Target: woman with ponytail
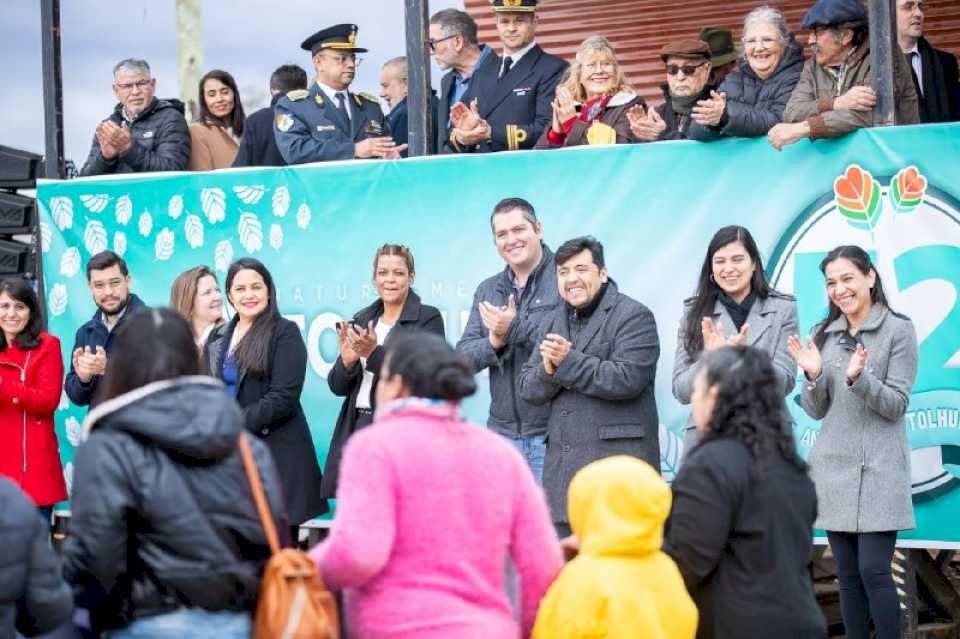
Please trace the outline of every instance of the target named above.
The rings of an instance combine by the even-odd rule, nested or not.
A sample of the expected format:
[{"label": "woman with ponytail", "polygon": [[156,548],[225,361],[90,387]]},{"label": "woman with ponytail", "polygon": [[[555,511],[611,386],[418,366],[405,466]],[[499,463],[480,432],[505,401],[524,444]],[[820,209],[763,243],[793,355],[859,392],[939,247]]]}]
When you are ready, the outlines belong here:
[{"label": "woman with ponytail", "polygon": [[[438,639],[450,637],[529,637],[540,599],[561,568],[562,558],[543,495],[522,457],[508,442],[484,428],[462,420],[459,402],[477,390],[470,365],[438,335],[411,330],[388,342],[376,390],[376,411],[372,426],[354,433],[346,445],[340,469],[337,512],[329,537],[310,551],[327,588],[343,591],[345,614],[350,637],[405,639]],[[520,579],[520,628],[506,594],[506,556],[510,557]]]}]

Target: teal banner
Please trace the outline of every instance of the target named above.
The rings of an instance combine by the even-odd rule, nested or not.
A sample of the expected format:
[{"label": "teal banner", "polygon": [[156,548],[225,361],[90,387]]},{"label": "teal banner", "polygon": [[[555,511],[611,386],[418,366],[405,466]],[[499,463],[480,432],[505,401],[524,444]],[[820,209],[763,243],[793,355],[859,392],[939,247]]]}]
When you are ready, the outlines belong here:
[{"label": "teal banner", "polygon": [[[448,340],[455,343],[464,328],[477,283],[505,267],[495,250],[488,220],[493,206],[503,197],[520,196],[535,204],[551,248],[576,235],[592,234],[604,243],[609,271],[624,291],[649,306],[656,316],[662,348],[656,383],[665,476],[672,478],[682,453],[681,430],[689,411],[671,396],[671,372],[683,299],[691,295],[709,238],[721,225],[746,225],[756,237],[775,287],[797,295],[803,333],[826,314],[826,296],[818,264],[829,248],[842,243],[858,244],[872,252],[895,309],[912,317],[920,339],[920,370],[905,425],[911,442],[917,529],[900,535],[905,544],[929,547],[960,547],[960,431],[960,161],[960,124],[865,130],[836,141],[800,142],[778,153],[763,140],[730,140],[709,144],[681,142],[377,162],[359,161],[291,168],[239,169],[208,173],[173,173],[44,182],[38,187],[49,329],[62,338],[67,366],[75,329],[96,312],[83,270],[87,258],[106,247],[123,255],[130,266],[134,291],[150,305],[166,305],[172,280],[187,268],[206,263],[222,275],[232,259],[248,254],[263,260],[275,275],[281,312],[300,324],[310,357],[303,400],[319,455],[323,460],[341,403],[327,388],[326,376],[338,352],[334,324],[374,300],[372,256],[384,241],[410,245],[416,260],[416,291],[443,312]],[[84,411],[64,399],[56,416],[68,481]],[[805,416],[795,400],[799,384],[788,402],[795,416],[798,445],[806,455],[817,436],[819,424]],[[483,423],[489,396],[484,375],[479,393],[466,404],[468,416]]]}]

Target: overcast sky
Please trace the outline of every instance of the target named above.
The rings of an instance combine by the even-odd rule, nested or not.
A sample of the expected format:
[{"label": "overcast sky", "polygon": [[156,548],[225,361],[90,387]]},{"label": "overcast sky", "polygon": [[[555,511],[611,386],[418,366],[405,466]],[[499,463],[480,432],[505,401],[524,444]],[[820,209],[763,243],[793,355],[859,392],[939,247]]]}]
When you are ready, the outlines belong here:
[{"label": "overcast sky", "polygon": [[[354,0],[345,3],[326,0],[204,0],[203,5],[204,49],[203,70],[222,68],[235,75],[247,113],[267,104],[269,75],[279,64],[298,63],[313,75],[309,54],[299,49],[299,43],[314,31],[340,23],[359,24],[358,42],[369,50],[351,89],[379,94],[378,77],[381,64],[390,58],[405,54],[403,2],[399,0]],[[87,155],[96,123],[109,115],[116,102],[111,90],[113,64],[127,56],[147,59],[158,82],[157,97],[178,97],[175,0],[62,0],[61,11],[64,94],[64,133],[66,157],[81,167]],[[0,26],[0,75],[3,79],[0,144],[44,153],[43,108],[39,0],[4,0]],[[463,0],[430,0],[430,12],[453,6],[463,9]],[[433,86],[439,87],[439,70],[433,66]]]}]

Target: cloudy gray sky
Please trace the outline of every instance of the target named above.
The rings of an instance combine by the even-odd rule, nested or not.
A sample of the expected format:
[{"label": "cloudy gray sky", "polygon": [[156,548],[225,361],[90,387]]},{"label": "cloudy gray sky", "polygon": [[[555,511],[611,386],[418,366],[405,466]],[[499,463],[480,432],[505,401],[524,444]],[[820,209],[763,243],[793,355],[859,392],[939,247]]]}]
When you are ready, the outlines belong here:
[{"label": "cloudy gray sky", "polygon": [[[342,22],[358,24],[360,45],[369,48],[352,89],[378,93],[377,79],[380,67],[388,58],[405,54],[403,0],[354,0],[345,3],[328,0],[204,0],[202,8],[204,35],[204,70],[222,68],[235,75],[247,113],[267,104],[267,81],[272,70],[283,63],[299,63],[312,76],[309,54],[299,49],[299,42],[315,31]],[[176,0],[62,0],[61,13],[64,92],[64,130],[66,156],[81,166],[86,158],[96,122],[108,116],[116,102],[111,92],[111,67],[123,57],[147,58],[157,79],[159,97],[178,97],[176,58]],[[44,145],[39,0],[4,0],[0,34],[0,77],[4,78],[0,114],[0,144],[43,153]],[[430,12],[453,6],[463,8],[463,0],[430,0]],[[438,86],[439,70],[434,66],[433,83]]]}]

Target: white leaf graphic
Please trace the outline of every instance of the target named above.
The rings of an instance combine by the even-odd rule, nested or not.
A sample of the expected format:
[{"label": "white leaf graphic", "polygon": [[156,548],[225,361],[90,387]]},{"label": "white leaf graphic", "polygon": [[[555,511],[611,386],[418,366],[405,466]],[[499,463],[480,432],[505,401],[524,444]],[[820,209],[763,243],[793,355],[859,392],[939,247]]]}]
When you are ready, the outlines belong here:
[{"label": "white leaf graphic", "polygon": [[226,197],[224,191],[218,188],[207,188],[201,190],[201,207],[210,224],[225,220],[226,202]]},{"label": "white leaf graphic", "polygon": [[64,389],[61,394],[60,401],[58,405],[57,410],[64,410],[70,407],[70,401]]},{"label": "white leaf graphic", "polygon": [[164,227],[157,235],[155,242],[155,254],[157,259],[161,261],[166,261],[171,257],[174,251],[175,237],[172,231]]},{"label": "white leaf graphic", "polygon": [[91,256],[96,254],[105,250],[107,246],[107,234],[103,223],[97,220],[92,220],[88,222],[84,232],[84,244],[86,249]]},{"label": "white leaf graphic", "polygon": [[64,467],[63,471],[64,479],[66,485],[68,496],[72,494],[72,490],[74,470],[74,466],[73,462],[68,462]]},{"label": "white leaf graphic", "polygon": [[183,198],[179,195],[175,195],[171,197],[168,206],[168,215],[175,220],[183,213]]},{"label": "white leaf graphic", "polygon": [[117,255],[121,257],[126,253],[127,243],[125,232],[118,231],[114,233],[113,244],[113,250]]},{"label": "white leaf graphic", "polygon": [[214,253],[216,270],[222,272],[226,272],[233,259],[234,254],[232,245],[230,241],[226,240],[220,242],[216,245]]},{"label": "white leaf graphic", "polygon": [[80,199],[84,206],[90,211],[94,213],[100,213],[105,209],[110,199],[107,194],[97,194],[93,195],[81,195]]},{"label": "white leaf graphic", "polygon": [[278,250],[282,247],[283,241],[283,233],[279,224],[272,224],[269,235],[269,241],[272,248]]},{"label": "white leaf graphic", "polygon": [[272,199],[272,208],[274,215],[281,217],[285,216],[290,206],[290,197],[289,192],[286,186],[281,186],[275,190]]},{"label": "white leaf graphic", "polygon": [[79,445],[82,428],[81,424],[75,417],[71,416],[65,420],[65,428],[68,441],[75,447]]},{"label": "white leaf graphic", "polygon": [[151,232],[153,223],[152,217],[148,211],[144,211],[144,213],[140,216],[138,224],[139,231],[141,235],[145,237],[149,236]]},{"label": "white leaf graphic", "polygon": [[248,212],[241,212],[238,228],[240,243],[248,253],[253,253],[261,249],[263,244],[263,231],[261,223],[255,214]]},{"label": "white leaf graphic", "polygon": [[187,215],[185,223],[185,233],[188,243],[192,249],[196,249],[202,246],[204,242],[204,227],[201,219],[198,215]]},{"label": "white leaf graphic", "polygon": [[61,283],[56,283],[51,289],[48,300],[48,309],[50,310],[51,316],[55,317],[61,315],[66,310],[68,303],[68,294],[66,286]]},{"label": "white leaf graphic", "polygon": [[128,195],[124,195],[117,200],[115,207],[116,220],[119,225],[126,225],[130,221],[133,211],[132,201]]},{"label": "white leaf graphic", "polygon": [[55,197],[50,199],[50,208],[53,219],[57,226],[62,231],[72,228],[73,220],[73,204],[71,199],[67,197]]},{"label": "white leaf graphic", "polygon": [[306,203],[302,203],[297,210],[297,225],[302,229],[306,229],[310,223],[312,215],[310,208]]},{"label": "white leaf graphic", "polygon": [[249,205],[253,205],[260,201],[266,189],[261,184],[256,186],[242,186],[234,187],[233,190],[242,202]]},{"label": "white leaf graphic", "polygon": [[60,273],[66,277],[73,277],[79,271],[81,260],[81,256],[77,247],[68,247],[61,256],[60,265]]},{"label": "white leaf graphic", "polygon": [[46,254],[49,250],[52,242],[52,231],[49,225],[45,222],[41,222],[40,224],[41,246],[42,252]]}]

